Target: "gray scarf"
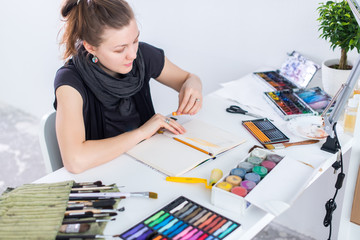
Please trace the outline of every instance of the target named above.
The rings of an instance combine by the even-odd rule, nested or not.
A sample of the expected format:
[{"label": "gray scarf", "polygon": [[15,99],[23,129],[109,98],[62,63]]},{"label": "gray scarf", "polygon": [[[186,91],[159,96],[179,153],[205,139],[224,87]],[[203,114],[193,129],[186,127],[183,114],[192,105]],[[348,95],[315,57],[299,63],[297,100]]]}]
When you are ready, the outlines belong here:
[{"label": "gray scarf", "polygon": [[140,48],[138,49],[137,56],[133,64],[132,70],[126,74],[121,74],[119,78],[114,77],[108,74],[97,64],[92,62],[90,54],[89,54],[82,45],[78,52],[78,54],[73,57],[73,61],[76,68],[79,72],[86,85],[87,85],[97,98],[106,108],[111,109],[117,108],[121,111],[121,107],[127,107],[122,105],[127,102],[128,98],[139,92],[144,83],[145,67],[143,57]]}]

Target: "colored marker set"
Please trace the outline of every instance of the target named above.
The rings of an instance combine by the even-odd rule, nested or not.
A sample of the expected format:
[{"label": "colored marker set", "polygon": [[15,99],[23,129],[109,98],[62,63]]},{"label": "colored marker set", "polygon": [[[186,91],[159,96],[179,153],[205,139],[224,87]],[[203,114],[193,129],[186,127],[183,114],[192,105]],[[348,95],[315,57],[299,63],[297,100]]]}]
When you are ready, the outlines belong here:
[{"label": "colored marker set", "polygon": [[289,140],[289,138],[283,133],[272,123],[268,119],[264,118],[265,119],[259,119],[242,121],[243,126],[263,145],[270,144],[286,142],[290,141]]},{"label": "colored marker set", "polygon": [[251,152],[245,158],[217,183],[212,189],[212,193],[211,200],[214,205],[236,212],[243,213],[249,204],[245,200],[247,195],[256,188],[257,185],[266,178],[266,177],[284,157],[263,149],[256,148]]},{"label": "colored marker set", "polygon": [[119,236],[123,239],[128,240],[143,240],[147,239],[160,240],[170,239],[179,240],[201,240],[224,239],[235,230],[241,226],[240,224],[232,221],[196,203],[183,196],[181,196],[169,204],[146,219],[123,233]]}]

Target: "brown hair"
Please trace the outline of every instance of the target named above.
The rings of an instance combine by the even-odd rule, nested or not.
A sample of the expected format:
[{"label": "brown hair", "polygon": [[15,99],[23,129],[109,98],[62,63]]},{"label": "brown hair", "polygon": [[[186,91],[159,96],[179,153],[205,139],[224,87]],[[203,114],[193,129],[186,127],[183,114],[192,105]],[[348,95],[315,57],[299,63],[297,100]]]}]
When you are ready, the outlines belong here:
[{"label": "brown hair", "polygon": [[101,37],[105,28],[107,27],[111,28],[120,29],[125,26],[129,25],[131,20],[134,19],[134,14],[131,8],[127,2],[122,0],[65,0],[61,9],[61,14],[65,23],[63,27],[63,35],[60,44],[66,46],[63,55],[63,60],[77,54],[80,45],[83,40],[94,46],[99,46],[102,41]]}]

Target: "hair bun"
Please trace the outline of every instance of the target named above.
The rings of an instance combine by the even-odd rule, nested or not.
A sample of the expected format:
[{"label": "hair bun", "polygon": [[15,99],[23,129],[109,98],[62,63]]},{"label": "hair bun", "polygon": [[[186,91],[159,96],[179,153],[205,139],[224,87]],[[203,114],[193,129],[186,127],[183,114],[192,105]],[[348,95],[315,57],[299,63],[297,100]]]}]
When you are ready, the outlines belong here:
[{"label": "hair bun", "polygon": [[71,10],[76,6],[77,6],[80,1],[78,0],[67,0],[62,8],[61,13],[63,17],[67,17]]}]

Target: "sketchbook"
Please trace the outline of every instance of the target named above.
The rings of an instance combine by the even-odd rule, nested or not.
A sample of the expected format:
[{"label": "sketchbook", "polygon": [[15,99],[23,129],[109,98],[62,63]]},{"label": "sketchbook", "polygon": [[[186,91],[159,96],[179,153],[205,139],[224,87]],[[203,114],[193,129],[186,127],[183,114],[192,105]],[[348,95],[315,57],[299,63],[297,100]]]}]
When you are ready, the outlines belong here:
[{"label": "sketchbook", "polygon": [[169,176],[179,176],[183,174],[208,160],[213,158],[222,153],[245,142],[245,140],[228,132],[197,119],[193,119],[183,124],[184,128],[186,129],[186,133],[179,135],[175,135],[167,131],[156,134],[150,138],[141,142],[127,152],[131,156],[157,170]]}]

